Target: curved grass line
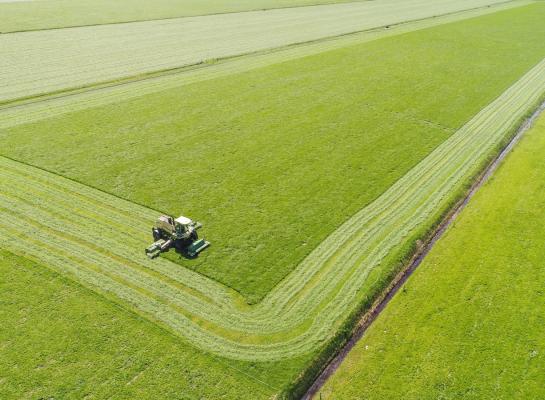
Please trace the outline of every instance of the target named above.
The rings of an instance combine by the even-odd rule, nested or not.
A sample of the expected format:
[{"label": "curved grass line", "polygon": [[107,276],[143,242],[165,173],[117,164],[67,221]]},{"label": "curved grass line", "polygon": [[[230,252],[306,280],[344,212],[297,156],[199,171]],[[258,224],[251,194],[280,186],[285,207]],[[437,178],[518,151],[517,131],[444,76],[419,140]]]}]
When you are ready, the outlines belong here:
[{"label": "curved grass line", "polygon": [[354,215],[324,241],[283,281],[258,305],[241,307],[240,300],[234,292],[196,273],[185,269],[162,258],[152,261],[146,260],[142,250],[147,243],[149,226],[156,212],[38,169],[0,156],[0,245],[14,252],[36,260],[84,284],[128,303],[133,309],[166,326],[201,349],[235,359],[258,361],[269,361],[298,356],[318,349],[330,339],[347,314],[369,294],[376,280],[384,277],[393,266],[384,260],[411,241],[437,218],[488,158],[545,93],[545,59],[448,139],[372,203]]}]

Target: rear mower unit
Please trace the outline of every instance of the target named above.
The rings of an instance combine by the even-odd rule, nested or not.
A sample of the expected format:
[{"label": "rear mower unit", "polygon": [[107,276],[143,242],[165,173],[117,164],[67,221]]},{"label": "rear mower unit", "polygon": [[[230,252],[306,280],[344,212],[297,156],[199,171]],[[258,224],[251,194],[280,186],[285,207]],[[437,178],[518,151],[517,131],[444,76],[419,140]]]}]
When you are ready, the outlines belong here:
[{"label": "rear mower unit", "polygon": [[203,225],[183,216],[175,219],[171,216],[166,215],[162,215],[157,220],[154,227],[152,228],[152,232],[154,243],[145,250],[147,256],[152,259],[158,256],[163,252],[169,251],[172,247],[176,248],[179,252],[190,257],[194,257],[211,244],[208,241],[198,238],[197,230]]}]

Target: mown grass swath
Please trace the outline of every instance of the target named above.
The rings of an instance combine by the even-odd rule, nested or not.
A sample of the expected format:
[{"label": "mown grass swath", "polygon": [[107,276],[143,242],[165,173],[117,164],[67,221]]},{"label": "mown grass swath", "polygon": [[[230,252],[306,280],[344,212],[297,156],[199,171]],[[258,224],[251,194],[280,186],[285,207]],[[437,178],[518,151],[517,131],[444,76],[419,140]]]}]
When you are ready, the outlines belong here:
[{"label": "mown grass swath", "polygon": [[240,292],[247,302],[257,303],[337,227],[377,197],[539,61],[545,53],[543,7],[533,5],[430,29],[349,47],[248,72],[200,82],[133,99],[2,130],[0,140],[2,154],[50,170],[162,212],[184,214],[204,222],[206,237],[214,244],[214,249],[189,262],[170,253],[175,261],[223,283]]},{"label": "mown grass swath", "polygon": [[152,3],[141,0],[119,0],[114,2],[107,0],[48,0],[45,1],[0,2],[0,13],[4,16],[0,22],[0,32],[26,31],[31,30],[118,23],[191,16],[290,7],[297,7],[313,5],[349,2],[354,0],[238,0],[234,2],[230,0],[183,0],[174,2],[170,0],[156,0]]},{"label": "mown grass swath", "polygon": [[67,113],[114,103],[203,81],[249,71],[270,65],[293,60],[340,48],[437,26],[447,23],[459,21],[522,6],[532,3],[531,1],[511,1],[513,2],[495,4],[488,7],[466,10],[457,13],[438,16],[421,20],[409,21],[382,29],[372,30],[289,46],[269,51],[258,52],[204,64],[199,67],[182,68],[174,72],[150,74],[144,79],[132,78],[109,84],[97,85],[88,88],[60,93],[56,95],[49,94],[44,97],[18,102],[10,102],[0,108],[0,129],[43,120]]},{"label": "mown grass swath", "polygon": [[0,317],[3,325],[0,331],[0,343],[2,358],[0,365],[0,399],[68,398],[79,399],[87,397],[124,399],[147,398],[181,398],[197,398],[270,399],[278,390],[279,386],[298,371],[294,363],[283,363],[279,367],[268,365],[266,379],[260,369],[249,363],[237,363],[203,353],[157,326],[112,302],[50,270],[27,259],[0,250]]},{"label": "mown grass swath", "polygon": [[447,140],[375,201],[352,217],[321,244],[279,285],[260,303],[251,307],[239,307],[240,299],[226,288],[164,259],[149,261],[140,253],[147,239],[145,233],[156,212],[66,179],[4,158],[0,159],[0,221],[2,246],[13,252],[36,260],[97,290],[114,295],[141,312],[165,325],[197,347],[233,359],[257,361],[271,361],[294,357],[317,350],[331,338],[343,317],[372,292],[373,285],[390,272],[391,264],[381,261],[404,246],[432,223],[502,142],[545,93],[545,59]]},{"label": "mown grass swath", "polygon": [[320,398],[342,399],[400,397],[408,399],[437,398],[458,398],[466,393],[468,398],[543,398],[545,393],[542,381],[544,370],[543,304],[544,254],[543,238],[545,234],[543,219],[545,168],[545,117],[542,116],[502,164],[489,183],[482,187],[443,238],[438,242],[419,268],[348,356],[334,376],[325,385]]},{"label": "mown grass swath", "polygon": [[256,12],[215,15],[177,20],[156,21],[9,34],[0,36],[0,45],[3,55],[0,59],[0,104],[9,101],[89,86],[103,82],[110,82],[129,77],[142,77],[146,74],[197,64],[211,60],[280,47],[417,19],[500,3],[500,0],[386,0],[379,2],[356,2],[318,7],[304,7]]}]

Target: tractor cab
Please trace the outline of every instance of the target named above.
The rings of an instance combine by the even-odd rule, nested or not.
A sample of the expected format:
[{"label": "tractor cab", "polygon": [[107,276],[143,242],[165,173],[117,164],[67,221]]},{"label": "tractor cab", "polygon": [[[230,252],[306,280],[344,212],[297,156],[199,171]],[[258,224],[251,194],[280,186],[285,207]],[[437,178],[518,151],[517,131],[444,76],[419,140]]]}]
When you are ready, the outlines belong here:
[{"label": "tractor cab", "polygon": [[176,233],[181,236],[191,233],[189,232],[193,229],[196,224],[190,219],[186,217],[182,216],[181,216],[174,220],[175,228]]},{"label": "tractor cab", "polygon": [[149,258],[154,258],[162,252],[168,251],[171,247],[175,247],[179,252],[190,257],[194,257],[211,244],[203,239],[198,239],[197,231],[203,225],[186,217],[182,216],[175,219],[171,216],[167,215],[162,215],[157,220],[152,230],[153,237],[155,242],[146,249],[146,253]]}]

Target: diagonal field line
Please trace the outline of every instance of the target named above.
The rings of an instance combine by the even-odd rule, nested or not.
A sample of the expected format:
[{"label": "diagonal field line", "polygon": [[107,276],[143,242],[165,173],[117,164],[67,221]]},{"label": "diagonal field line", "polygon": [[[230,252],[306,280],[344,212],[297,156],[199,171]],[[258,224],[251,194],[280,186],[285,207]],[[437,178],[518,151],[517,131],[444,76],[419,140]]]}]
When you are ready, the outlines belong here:
[{"label": "diagonal field line", "polygon": [[545,94],[545,59],[467,123],[378,198],[349,219],[323,242],[283,281],[258,305],[242,307],[240,296],[224,286],[162,258],[150,261],[143,254],[149,226],[156,216],[156,212],[39,169],[0,156],[0,246],[19,255],[30,258],[99,292],[115,298],[132,309],[167,327],[199,348],[228,358],[256,361],[270,361],[293,357],[314,351],[331,339],[346,316],[377,288],[376,281],[388,276],[395,267],[384,260],[413,241],[435,221],[494,152],[508,137]]}]

